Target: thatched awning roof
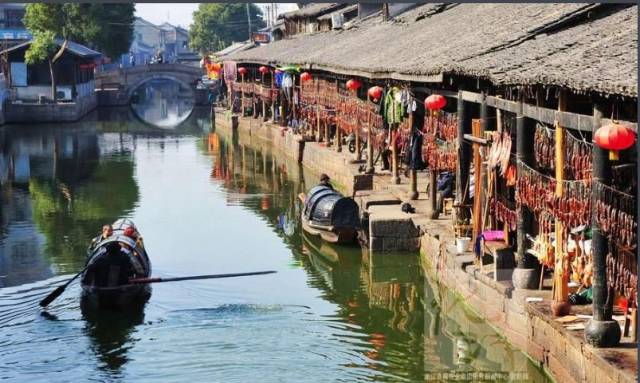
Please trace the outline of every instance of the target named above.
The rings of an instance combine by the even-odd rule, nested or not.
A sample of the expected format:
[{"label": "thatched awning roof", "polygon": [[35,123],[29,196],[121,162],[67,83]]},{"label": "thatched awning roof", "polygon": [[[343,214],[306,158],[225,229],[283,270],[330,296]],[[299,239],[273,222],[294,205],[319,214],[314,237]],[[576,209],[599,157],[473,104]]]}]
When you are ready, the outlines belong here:
[{"label": "thatched awning roof", "polygon": [[315,17],[323,15],[334,11],[347,6],[349,4],[339,3],[311,3],[297,10],[284,13],[279,18],[288,19],[295,19],[302,18]]},{"label": "thatched awning roof", "polygon": [[488,79],[496,84],[539,84],[563,86],[578,91],[591,91],[637,97],[637,6],[622,7],[613,5],[585,4],[430,4],[418,7],[389,22],[383,22],[376,18],[353,24],[351,28],[307,35],[300,35],[229,56],[227,59],[250,63],[271,64],[298,64],[345,74],[376,78],[392,78],[424,82],[437,81],[444,74],[460,74]]}]

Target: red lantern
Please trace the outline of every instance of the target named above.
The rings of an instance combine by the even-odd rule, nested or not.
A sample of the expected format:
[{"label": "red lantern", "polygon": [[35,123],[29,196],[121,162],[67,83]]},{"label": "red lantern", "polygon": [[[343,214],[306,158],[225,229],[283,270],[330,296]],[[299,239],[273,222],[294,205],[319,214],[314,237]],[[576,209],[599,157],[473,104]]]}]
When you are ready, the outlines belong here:
[{"label": "red lantern", "polygon": [[260,66],[259,68],[259,72],[263,74],[265,74],[269,72],[269,68],[266,66]]},{"label": "red lantern", "polygon": [[305,82],[311,80],[312,78],[311,74],[307,72],[303,72],[302,74],[301,72],[300,79]]},{"label": "red lantern", "polygon": [[239,67],[241,68],[238,68],[238,73],[242,76],[243,76],[247,73],[247,69],[243,67]]},{"label": "red lantern", "polygon": [[360,88],[361,86],[361,82],[355,79],[351,79],[347,81],[346,84],[347,89],[352,90],[356,90]]},{"label": "red lantern", "polygon": [[611,124],[601,127],[597,130],[594,136],[595,143],[600,147],[609,150],[609,160],[619,160],[619,155],[618,151],[627,149],[635,143],[636,136],[632,130],[621,124],[611,123]]},{"label": "red lantern", "polygon": [[375,86],[368,89],[368,96],[375,102],[377,102],[381,97],[383,93],[383,88],[379,86]]},{"label": "red lantern", "polygon": [[447,104],[446,98],[444,96],[436,94],[431,94],[425,101],[425,108],[429,109],[430,110],[439,110],[445,107]]}]

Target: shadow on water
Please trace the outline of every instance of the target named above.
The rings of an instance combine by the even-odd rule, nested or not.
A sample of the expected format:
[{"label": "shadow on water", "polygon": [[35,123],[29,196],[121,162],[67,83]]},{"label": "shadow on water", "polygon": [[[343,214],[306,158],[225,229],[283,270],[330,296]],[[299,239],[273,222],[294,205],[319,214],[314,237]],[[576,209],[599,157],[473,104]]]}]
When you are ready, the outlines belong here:
[{"label": "shadow on water", "polygon": [[143,324],[145,316],[144,311],[145,303],[136,304],[122,310],[113,310],[97,309],[84,299],[81,299],[81,306],[82,316],[86,323],[84,330],[91,342],[91,348],[100,362],[99,368],[110,373],[118,373],[123,366],[127,363],[129,359],[127,355],[128,350],[135,346],[136,340],[133,334],[135,331],[136,326]]}]

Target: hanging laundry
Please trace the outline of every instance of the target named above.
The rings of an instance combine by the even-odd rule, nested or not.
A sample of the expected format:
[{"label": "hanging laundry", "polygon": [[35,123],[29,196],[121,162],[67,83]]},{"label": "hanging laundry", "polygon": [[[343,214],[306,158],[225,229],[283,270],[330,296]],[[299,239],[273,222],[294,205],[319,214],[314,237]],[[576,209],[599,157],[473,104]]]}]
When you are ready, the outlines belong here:
[{"label": "hanging laundry", "polygon": [[283,75],[281,85],[284,88],[292,88],[293,86],[293,78],[291,74],[287,73],[283,73]]},{"label": "hanging laundry", "polygon": [[403,121],[404,109],[401,98],[401,93],[400,89],[396,87],[392,87],[386,94],[384,100],[384,116],[386,121],[389,125],[393,124],[397,124]]}]

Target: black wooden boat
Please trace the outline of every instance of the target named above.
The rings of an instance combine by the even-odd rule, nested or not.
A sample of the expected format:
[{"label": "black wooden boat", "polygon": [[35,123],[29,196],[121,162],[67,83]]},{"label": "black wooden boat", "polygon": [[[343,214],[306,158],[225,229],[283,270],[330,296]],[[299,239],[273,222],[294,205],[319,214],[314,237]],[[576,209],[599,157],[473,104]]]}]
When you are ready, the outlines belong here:
[{"label": "black wooden boat", "polygon": [[304,202],[304,206],[301,216],[302,226],[304,231],[312,235],[320,236],[325,241],[332,243],[346,244],[355,242],[359,225],[359,211],[358,206],[352,198],[345,197],[338,192],[327,186],[320,185],[311,189],[306,197],[302,192],[299,197]]},{"label": "black wooden boat", "polygon": [[[146,278],[151,276],[151,264],[143,244],[142,238],[131,220],[127,219],[120,219],[113,223],[113,235],[93,245],[88,251],[87,268],[83,274],[81,280],[83,305],[90,307],[103,308],[126,308],[130,306],[146,302],[151,294],[151,286],[147,284],[123,284],[122,279],[126,281],[130,278]],[[110,265],[109,252],[115,248],[120,247],[121,253],[130,263],[130,272],[126,276],[121,276],[119,281],[111,278],[112,273],[119,273],[118,265]],[[107,273],[107,283],[96,276],[100,273]]]}]

